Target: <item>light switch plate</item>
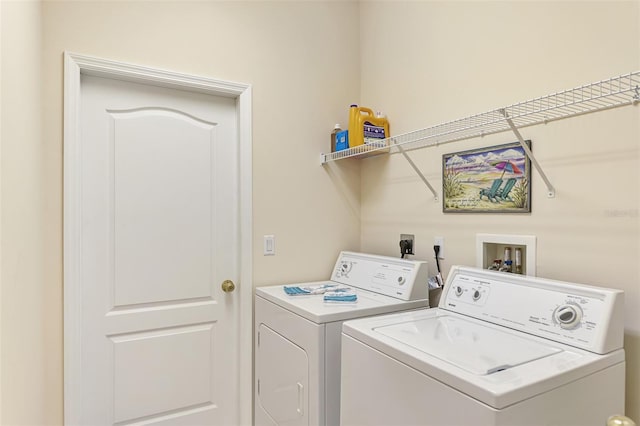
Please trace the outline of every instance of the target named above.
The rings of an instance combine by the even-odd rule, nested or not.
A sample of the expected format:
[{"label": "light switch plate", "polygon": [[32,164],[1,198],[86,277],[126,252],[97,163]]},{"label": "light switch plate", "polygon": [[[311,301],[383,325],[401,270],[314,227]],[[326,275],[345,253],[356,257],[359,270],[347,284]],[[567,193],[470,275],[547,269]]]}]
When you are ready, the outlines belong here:
[{"label": "light switch plate", "polygon": [[273,235],[264,235],[263,238],[263,255],[266,256],[271,256],[275,255],[275,236]]}]

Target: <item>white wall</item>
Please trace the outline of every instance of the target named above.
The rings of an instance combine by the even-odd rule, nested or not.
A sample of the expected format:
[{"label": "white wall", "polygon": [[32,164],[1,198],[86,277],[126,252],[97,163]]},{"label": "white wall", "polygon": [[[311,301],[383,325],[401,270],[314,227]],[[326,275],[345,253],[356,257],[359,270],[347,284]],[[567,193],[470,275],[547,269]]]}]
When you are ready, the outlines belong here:
[{"label": "white wall", "polygon": [[45,366],[49,351],[57,348],[47,346],[45,322],[57,318],[46,318],[45,299],[45,287],[42,238],[44,221],[43,172],[41,110],[41,12],[39,2],[4,2],[0,3],[1,13],[1,93],[0,97],[2,117],[1,132],[0,193],[1,197],[0,224],[1,239],[0,254],[1,313],[0,320],[1,351],[0,358],[2,409],[0,423],[8,425],[19,424],[41,425],[46,423],[48,406],[55,401],[48,398],[47,373]]},{"label": "white wall", "polygon": [[[626,294],[627,412],[638,421],[640,417],[640,204],[640,115],[637,105],[523,129],[522,136],[533,141],[533,152],[556,189],[556,198],[547,198],[545,184],[534,169],[532,176],[532,214],[444,214],[441,206],[400,155],[362,160],[362,250],[397,256],[399,233],[415,233],[417,258],[433,261],[433,236],[445,237],[446,259],[440,264],[446,272],[452,264],[475,265],[475,237],[478,232],[537,235],[537,274],[544,277],[623,289]],[[640,1],[615,2],[471,2],[364,2],[361,9],[362,104],[388,113],[392,135],[411,131],[640,69]],[[442,155],[467,149],[517,141],[511,132],[417,151],[410,155],[442,196]]]},{"label": "white wall", "polygon": [[[329,132],[359,95],[358,4],[353,2],[195,2],[48,1],[41,4],[2,3],[3,124],[2,203],[2,349],[2,424],[61,424],[63,415],[62,326],[62,195],[63,51],[71,52],[249,84],[253,85],[253,127],[254,285],[272,284],[283,281],[324,279],[340,250],[359,248],[359,166],[320,167],[320,152],[329,149]],[[277,256],[262,257],[263,234],[276,234]],[[34,113],[42,111],[43,125],[30,123]],[[5,88],[13,93],[5,98]]]}]

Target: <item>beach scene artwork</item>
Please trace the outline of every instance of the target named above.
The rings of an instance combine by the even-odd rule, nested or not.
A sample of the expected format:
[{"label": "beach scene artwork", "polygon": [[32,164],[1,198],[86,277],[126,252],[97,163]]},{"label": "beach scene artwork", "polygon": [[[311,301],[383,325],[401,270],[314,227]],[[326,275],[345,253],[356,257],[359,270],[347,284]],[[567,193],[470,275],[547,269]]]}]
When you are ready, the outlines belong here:
[{"label": "beach scene artwork", "polygon": [[[443,211],[447,213],[529,213],[531,209],[531,201],[530,162],[519,142],[506,144],[443,155]],[[530,149],[532,141],[525,141]]]}]

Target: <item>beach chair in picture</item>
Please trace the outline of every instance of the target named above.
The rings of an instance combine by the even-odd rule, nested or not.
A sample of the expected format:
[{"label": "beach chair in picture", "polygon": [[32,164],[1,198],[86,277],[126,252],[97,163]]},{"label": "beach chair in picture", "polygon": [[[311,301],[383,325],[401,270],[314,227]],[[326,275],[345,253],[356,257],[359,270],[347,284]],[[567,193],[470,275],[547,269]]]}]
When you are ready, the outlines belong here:
[{"label": "beach chair in picture", "polygon": [[495,179],[492,184],[491,188],[485,188],[481,189],[479,194],[479,198],[482,199],[483,196],[486,196],[489,200],[493,202],[497,202],[496,195],[503,181],[502,179]]},{"label": "beach chair in picture", "polygon": [[509,178],[503,187],[499,189],[498,190],[495,195],[495,198],[499,201],[509,200],[512,201],[512,200],[509,196],[509,194],[515,185],[516,181],[516,178]]}]

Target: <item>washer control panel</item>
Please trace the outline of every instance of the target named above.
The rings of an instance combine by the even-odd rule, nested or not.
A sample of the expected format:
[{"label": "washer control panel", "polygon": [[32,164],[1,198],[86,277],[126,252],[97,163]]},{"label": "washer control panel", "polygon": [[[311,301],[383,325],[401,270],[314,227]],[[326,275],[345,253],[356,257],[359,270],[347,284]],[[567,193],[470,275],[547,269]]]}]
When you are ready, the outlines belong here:
[{"label": "washer control panel", "polygon": [[476,282],[470,285],[464,282],[457,282],[452,289],[454,295],[454,299],[458,302],[471,304],[476,306],[480,306],[484,305],[488,297],[490,290],[490,286],[480,282]]},{"label": "washer control panel", "polygon": [[426,262],[401,259],[383,256],[350,252],[342,252],[338,258],[332,276],[332,280],[349,286],[363,289],[405,300],[429,299],[427,287],[428,273]]},{"label": "washer control panel", "polygon": [[598,353],[604,353],[622,346],[623,324],[623,292],[619,290],[595,287],[485,270],[475,268],[453,267],[444,289],[446,293],[440,303],[440,308],[471,316],[483,320]]}]

